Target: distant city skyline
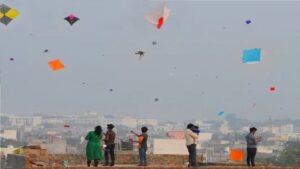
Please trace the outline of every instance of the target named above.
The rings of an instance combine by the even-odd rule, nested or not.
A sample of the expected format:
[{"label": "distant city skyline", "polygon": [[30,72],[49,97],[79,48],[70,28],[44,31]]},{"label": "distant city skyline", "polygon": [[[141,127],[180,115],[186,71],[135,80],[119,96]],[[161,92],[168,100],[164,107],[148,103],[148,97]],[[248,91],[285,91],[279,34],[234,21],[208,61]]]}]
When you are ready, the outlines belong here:
[{"label": "distant city skyline", "polygon": [[[293,18],[300,15],[300,2],[245,2],[165,1],[171,12],[168,20],[159,30],[145,19],[145,14],[162,5],[163,1],[143,1],[135,0],[119,1],[115,0],[105,1],[91,0],[87,1],[79,0],[68,1],[54,0],[50,1],[28,0],[3,0],[0,2],[18,10],[21,14],[7,26],[0,24],[0,48],[1,112],[9,114],[28,114],[43,113],[48,114],[79,113],[91,111],[114,115],[135,115],[146,118],[154,118],[165,121],[182,121],[194,119],[204,119],[223,120],[226,115],[234,113],[241,118],[259,121],[270,118],[279,119],[285,118],[300,119],[300,79],[297,74],[300,70],[300,60],[298,46],[300,42],[300,23]],[[261,48],[263,58],[259,64],[242,64],[243,49]],[[60,59],[66,68],[54,73],[48,66],[49,60]],[[81,19],[72,26],[63,19],[72,14]],[[145,51],[144,56],[140,61],[134,52]],[[277,87],[275,91],[269,92],[271,86]],[[224,112],[224,116],[218,116],[218,112]]]}]

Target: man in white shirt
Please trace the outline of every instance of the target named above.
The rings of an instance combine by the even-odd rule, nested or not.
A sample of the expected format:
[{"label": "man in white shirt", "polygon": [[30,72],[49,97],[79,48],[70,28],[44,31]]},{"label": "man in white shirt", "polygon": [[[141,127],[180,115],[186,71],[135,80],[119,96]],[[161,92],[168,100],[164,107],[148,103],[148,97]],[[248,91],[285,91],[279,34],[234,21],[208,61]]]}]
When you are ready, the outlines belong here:
[{"label": "man in white shirt", "polygon": [[187,148],[189,153],[189,167],[195,167],[197,166],[196,157],[196,142],[198,138],[198,135],[191,130],[194,128],[194,125],[190,123],[190,124],[187,125],[187,129],[185,135]]}]

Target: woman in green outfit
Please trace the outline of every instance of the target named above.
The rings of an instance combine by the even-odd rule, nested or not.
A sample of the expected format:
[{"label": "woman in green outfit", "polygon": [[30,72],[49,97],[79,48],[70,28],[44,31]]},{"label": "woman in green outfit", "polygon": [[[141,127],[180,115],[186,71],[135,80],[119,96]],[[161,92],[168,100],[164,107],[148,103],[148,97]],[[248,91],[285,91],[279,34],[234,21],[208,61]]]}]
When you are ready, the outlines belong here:
[{"label": "woman in green outfit", "polygon": [[90,167],[92,161],[94,161],[94,166],[97,167],[98,165],[98,161],[102,160],[103,159],[102,148],[102,136],[103,134],[101,126],[96,126],[95,129],[95,131],[90,131],[85,138],[88,141],[86,149],[87,163],[88,167]]}]

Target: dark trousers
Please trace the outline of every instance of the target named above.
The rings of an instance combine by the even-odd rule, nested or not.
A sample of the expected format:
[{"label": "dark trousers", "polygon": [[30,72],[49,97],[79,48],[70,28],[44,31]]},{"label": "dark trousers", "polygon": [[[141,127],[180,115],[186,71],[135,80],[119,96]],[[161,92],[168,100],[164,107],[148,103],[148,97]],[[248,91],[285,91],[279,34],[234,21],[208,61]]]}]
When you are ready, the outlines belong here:
[{"label": "dark trousers", "polygon": [[[87,160],[87,166],[90,167],[90,166],[92,162],[93,161]],[[97,167],[98,165],[98,160],[94,160],[94,166]]]},{"label": "dark trousers", "polygon": [[197,166],[196,157],[196,144],[190,144],[192,145],[188,145],[187,147],[189,154],[189,166],[193,167]]},{"label": "dark trousers", "polygon": [[247,148],[247,165],[250,166],[250,162],[253,167],[255,166],[255,157],[257,149],[258,148]]},{"label": "dark trousers", "polygon": [[147,160],[146,153],[147,149],[143,148],[139,148],[139,153],[140,163],[138,164],[143,165],[147,165]]},{"label": "dark trousers", "polygon": [[115,155],[114,151],[115,147],[115,144],[110,144],[112,145],[107,145],[105,148],[105,164],[108,165],[109,161],[109,156],[110,154],[111,164],[112,165],[114,165],[115,159]]}]

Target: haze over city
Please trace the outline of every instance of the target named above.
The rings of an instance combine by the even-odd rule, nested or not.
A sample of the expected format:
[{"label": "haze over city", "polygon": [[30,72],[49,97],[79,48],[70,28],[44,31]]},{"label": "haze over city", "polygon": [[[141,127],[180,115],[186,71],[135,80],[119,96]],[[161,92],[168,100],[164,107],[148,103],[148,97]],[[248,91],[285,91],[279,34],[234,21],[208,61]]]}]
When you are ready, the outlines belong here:
[{"label": "haze over city", "polygon": [[[216,2],[194,1],[166,1],[171,15],[161,29],[157,29],[145,19],[145,15],[154,8],[161,6],[162,1],[130,0],[123,1],[111,0],[107,1],[91,0],[87,1],[79,0],[66,1],[56,0],[47,1],[31,0],[2,0],[19,11],[21,15],[7,26],[0,24],[1,113],[10,114],[67,114],[89,112],[101,112],[108,115],[136,115],[140,117],[172,121],[195,119],[212,119],[217,120],[223,118],[216,114],[224,111],[224,116],[234,113],[239,117],[254,120],[267,120],[269,117],[299,119],[300,92],[299,63],[300,24],[295,16],[300,16],[300,2]],[[243,49],[261,48],[262,52],[262,61],[256,64],[242,64]],[[48,61],[58,58],[65,64],[65,69],[53,73],[48,65]],[[80,20],[71,26],[63,19],[70,14],[76,15]],[[146,53],[140,61],[134,53],[140,50]],[[276,91],[269,92],[270,86],[276,86]],[[247,19],[252,20],[252,24],[244,24]],[[157,44],[153,45],[154,40]]]}]

